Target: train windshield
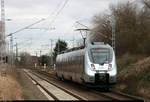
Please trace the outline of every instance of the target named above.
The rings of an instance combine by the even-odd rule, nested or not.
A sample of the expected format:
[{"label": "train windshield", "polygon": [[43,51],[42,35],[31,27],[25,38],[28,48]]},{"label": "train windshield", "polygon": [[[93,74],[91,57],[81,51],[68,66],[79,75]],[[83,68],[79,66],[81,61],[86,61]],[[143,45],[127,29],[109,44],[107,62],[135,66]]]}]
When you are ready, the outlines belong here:
[{"label": "train windshield", "polygon": [[94,63],[103,65],[104,63],[108,63],[112,61],[112,51],[109,49],[104,48],[106,49],[103,48],[93,48],[95,49],[91,49],[92,60],[93,62]]}]

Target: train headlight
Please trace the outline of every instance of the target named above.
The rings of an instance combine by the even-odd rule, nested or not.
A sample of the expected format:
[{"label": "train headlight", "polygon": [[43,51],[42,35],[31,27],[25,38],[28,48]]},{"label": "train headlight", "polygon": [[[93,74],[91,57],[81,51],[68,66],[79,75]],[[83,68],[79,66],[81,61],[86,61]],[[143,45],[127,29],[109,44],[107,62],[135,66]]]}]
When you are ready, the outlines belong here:
[{"label": "train headlight", "polygon": [[92,71],[95,71],[95,65],[93,64],[91,64],[91,67]]},{"label": "train headlight", "polygon": [[108,69],[110,72],[113,68],[112,69],[112,64],[110,64],[108,65]]}]

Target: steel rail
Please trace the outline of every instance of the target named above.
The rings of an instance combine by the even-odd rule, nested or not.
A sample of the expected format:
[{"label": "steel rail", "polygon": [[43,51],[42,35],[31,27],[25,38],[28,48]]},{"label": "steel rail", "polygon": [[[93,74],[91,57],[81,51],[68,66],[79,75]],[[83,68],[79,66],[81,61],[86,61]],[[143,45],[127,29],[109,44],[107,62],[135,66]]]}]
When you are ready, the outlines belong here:
[{"label": "steel rail", "polygon": [[[76,98],[80,100],[87,100],[87,99],[76,94],[63,87],[59,86],[59,85],[54,83],[49,80],[38,75],[37,73],[31,72],[33,74],[37,76],[41,79],[53,85],[67,93]],[[42,74],[44,74],[43,72]],[[47,76],[47,75],[46,74],[46,76]]]},{"label": "steel rail", "polygon": [[33,78],[26,72],[25,73],[29,78],[35,82],[36,82],[36,85],[38,85],[45,91],[55,100],[59,100],[57,97],[50,92],[40,84]]},{"label": "steel rail", "polygon": [[[143,101],[144,102],[144,99],[134,96],[123,93],[114,91],[115,90],[109,90],[113,93],[110,94],[115,95],[117,96],[118,94],[118,97],[114,97],[109,95],[106,94],[108,93],[104,93],[97,91],[93,90],[89,90],[92,92],[104,97],[110,99],[120,101],[119,96],[126,98],[126,99],[138,101]],[[43,71],[39,71],[37,72],[45,75],[49,77],[51,75],[47,72]],[[54,78],[54,77],[53,76],[53,78]],[[56,78],[55,77],[55,79],[56,79]]]}]

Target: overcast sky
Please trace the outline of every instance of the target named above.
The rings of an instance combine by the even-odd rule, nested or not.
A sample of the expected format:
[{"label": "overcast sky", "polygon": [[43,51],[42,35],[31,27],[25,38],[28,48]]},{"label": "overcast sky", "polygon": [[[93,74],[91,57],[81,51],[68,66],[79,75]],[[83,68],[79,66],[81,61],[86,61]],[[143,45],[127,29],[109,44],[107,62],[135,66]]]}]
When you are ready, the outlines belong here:
[{"label": "overcast sky", "polygon": [[[61,9],[66,0],[5,0],[5,7],[6,19],[13,19],[10,21],[6,21],[6,35],[10,33],[12,33],[19,29],[31,24],[43,18],[46,18],[46,20],[30,28],[47,28],[45,29],[33,29],[27,29],[20,32],[14,35],[15,38],[18,38],[13,40],[15,41],[13,42],[18,42],[19,50],[21,51],[25,51],[32,52],[32,54],[35,54],[35,50],[36,51],[42,47],[43,53],[43,54],[47,52],[47,50],[45,52],[44,49],[46,49],[50,48],[50,39],[59,39],[57,38],[64,39],[80,39],[81,37],[80,33],[75,31],[74,31],[76,26],[81,27],[75,23],[77,21],[90,27],[90,26],[93,16],[100,13],[109,12],[108,9],[111,2],[115,4],[119,1],[117,0],[69,0],[62,11],[60,13],[57,17],[57,19],[55,16],[57,12]],[[52,24],[51,21],[55,18],[56,18],[54,22]]]}]

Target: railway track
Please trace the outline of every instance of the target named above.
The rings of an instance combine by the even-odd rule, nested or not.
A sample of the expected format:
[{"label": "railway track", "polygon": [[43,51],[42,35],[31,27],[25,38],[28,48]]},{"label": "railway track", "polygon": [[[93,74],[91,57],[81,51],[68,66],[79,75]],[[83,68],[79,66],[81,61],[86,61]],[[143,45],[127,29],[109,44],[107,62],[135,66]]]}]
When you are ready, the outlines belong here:
[{"label": "railway track", "polygon": [[114,91],[106,92],[101,92],[93,90],[89,90],[92,92],[96,94],[98,94],[110,99],[120,101],[125,101],[123,100],[132,101],[142,101],[143,102],[144,100],[145,99],[141,99],[133,96],[122,94],[124,93],[118,93]]},{"label": "railway track", "polygon": [[51,82],[46,80],[43,78],[39,76],[34,73],[34,74],[30,72],[28,71],[30,70],[25,70],[23,71],[27,74],[34,84],[35,84],[39,87],[40,87],[41,90],[44,90],[47,95],[50,95],[48,96],[50,100],[86,100],[86,99],[74,93],[73,93],[70,91]]},{"label": "railway track", "polygon": [[[144,99],[129,95],[119,92],[114,91],[112,90],[109,92],[101,92],[96,90],[90,89],[87,90],[94,94],[96,94],[96,95],[104,98],[110,100],[115,100],[120,101],[125,100],[134,101],[132,100],[137,101],[144,101]],[[53,77],[56,81],[56,77],[52,76],[48,73],[43,71],[38,72],[40,71],[37,72],[46,76],[51,76],[52,79]],[[83,100],[88,100],[86,99],[82,97]],[[48,81],[50,81],[48,79],[44,78],[45,79]]]}]

